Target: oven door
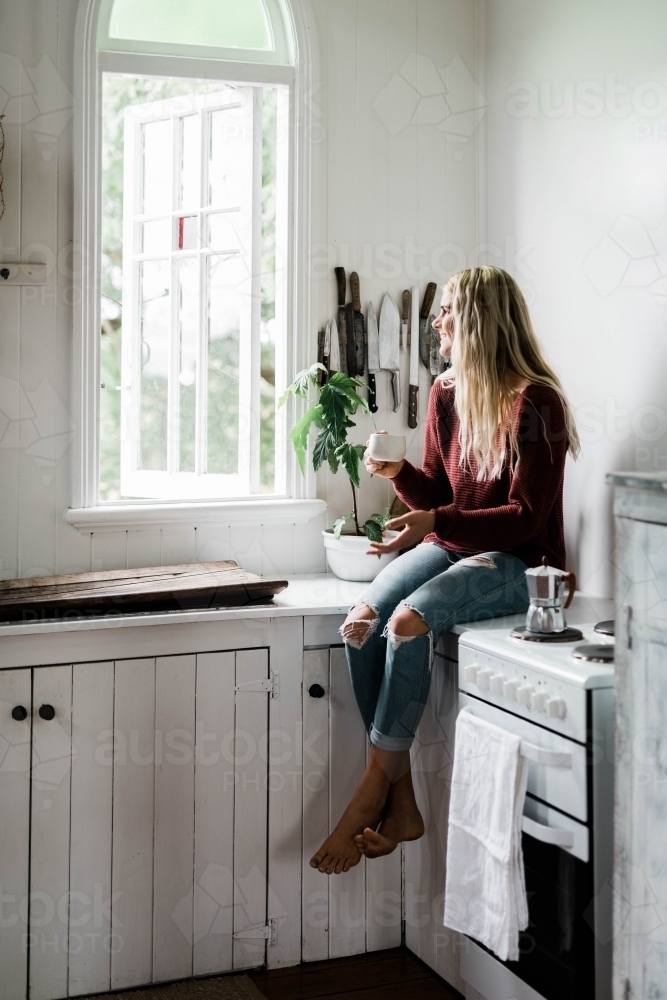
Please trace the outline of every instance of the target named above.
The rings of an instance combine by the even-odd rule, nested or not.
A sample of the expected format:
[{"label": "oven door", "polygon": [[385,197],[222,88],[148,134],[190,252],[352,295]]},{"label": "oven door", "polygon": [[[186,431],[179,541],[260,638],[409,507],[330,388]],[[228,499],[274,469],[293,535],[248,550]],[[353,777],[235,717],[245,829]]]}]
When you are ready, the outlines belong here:
[{"label": "oven door", "polygon": [[[487,1000],[505,1000],[509,997],[551,1000],[591,1000],[595,995],[595,940],[593,932],[594,889],[589,826],[562,809],[567,803],[573,812],[580,812],[587,801],[585,747],[479,700],[460,693],[460,705],[493,723],[518,734],[525,740],[529,766],[529,787],[540,790],[549,799],[542,801],[529,793],[526,798],[522,844],[530,924],[520,936],[520,961],[503,963],[475,941],[462,944],[461,975]],[[495,967],[497,975],[489,977],[488,970]],[[522,983],[529,987],[527,991],[520,989]],[[560,808],[555,808],[553,799],[557,799]],[[560,751],[550,758],[549,752]]]}]

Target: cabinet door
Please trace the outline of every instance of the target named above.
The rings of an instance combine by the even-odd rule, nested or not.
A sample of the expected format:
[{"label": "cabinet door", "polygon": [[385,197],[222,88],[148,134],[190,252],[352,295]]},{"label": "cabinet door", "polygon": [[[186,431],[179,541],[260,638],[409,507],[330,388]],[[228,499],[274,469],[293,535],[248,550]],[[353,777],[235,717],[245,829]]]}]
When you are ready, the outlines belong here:
[{"label": "cabinet door", "polygon": [[[30,796],[31,670],[0,670],[0,971],[0,1000],[25,1000],[27,984],[27,908],[29,888]],[[25,709],[25,717],[21,719],[21,709]],[[18,717],[13,719],[12,713],[15,709]]]}]

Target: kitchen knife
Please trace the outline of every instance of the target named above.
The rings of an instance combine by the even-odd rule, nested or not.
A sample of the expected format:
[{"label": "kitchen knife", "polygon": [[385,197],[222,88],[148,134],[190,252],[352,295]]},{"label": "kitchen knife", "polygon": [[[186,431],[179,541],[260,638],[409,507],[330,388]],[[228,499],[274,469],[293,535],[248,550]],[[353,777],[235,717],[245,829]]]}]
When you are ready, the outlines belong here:
[{"label": "kitchen knife", "polygon": [[419,311],[419,288],[413,288],[411,299],[411,336],[409,381],[408,426],[412,429],[417,428],[418,418],[418,398],[419,376],[420,344],[420,337],[418,333],[420,328]]},{"label": "kitchen knife", "polygon": [[354,304],[350,302],[345,307],[346,347],[346,368],[348,376],[355,377],[357,374],[355,332]]},{"label": "kitchen knife", "polygon": [[445,371],[448,366],[448,359],[443,358],[439,353],[440,345],[440,337],[437,331],[433,330],[432,325],[436,318],[433,314],[429,318],[430,340],[430,371],[433,382],[438,375]]},{"label": "kitchen knife", "polygon": [[340,366],[340,354],[339,337],[337,324],[335,318],[331,322],[331,351],[329,359],[329,371],[330,375],[342,370]]},{"label": "kitchen knife", "polygon": [[373,413],[378,411],[376,389],[376,380],[375,373],[380,370],[379,339],[379,334],[376,314],[372,302],[368,302],[367,321],[366,328],[367,334],[368,366],[369,408]]},{"label": "kitchen knife", "polygon": [[400,385],[400,362],[399,358],[400,344],[400,316],[397,307],[391,295],[385,294],[380,311],[379,328],[379,351],[381,368],[390,371],[394,404],[393,411],[398,412],[401,400]]},{"label": "kitchen knife", "polygon": [[329,365],[330,361],[331,345],[331,326],[329,321],[327,321],[324,330],[323,364],[327,370],[324,374],[324,383],[328,380],[330,369]]},{"label": "kitchen knife", "polygon": [[339,348],[340,371],[347,374],[347,339],[345,306],[346,288],[346,277],[344,268],[340,267],[336,267],[335,272],[337,287],[337,300],[338,304],[337,321]]},{"label": "kitchen knife", "polygon": [[424,367],[430,370],[431,327],[430,328],[429,315],[437,289],[437,285],[432,281],[427,287],[419,316],[419,354]]},{"label": "kitchen knife", "polygon": [[406,350],[409,348],[408,328],[408,324],[410,308],[410,294],[409,290],[404,290],[402,294],[402,314],[401,337],[401,347]]},{"label": "kitchen knife", "polygon": [[[318,345],[317,358],[318,364],[323,365],[324,361],[324,348],[325,332],[324,329],[318,332]],[[317,373],[317,384],[320,385],[323,383],[323,373],[320,368]]]},{"label": "kitchen knife", "polygon": [[356,376],[363,376],[365,372],[366,352],[367,351],[365,321],[361,309],[360,286],[359,277],[356,272],[352,272],[350,276],[350,283],[354,312],[354,337],[356,361]]}]

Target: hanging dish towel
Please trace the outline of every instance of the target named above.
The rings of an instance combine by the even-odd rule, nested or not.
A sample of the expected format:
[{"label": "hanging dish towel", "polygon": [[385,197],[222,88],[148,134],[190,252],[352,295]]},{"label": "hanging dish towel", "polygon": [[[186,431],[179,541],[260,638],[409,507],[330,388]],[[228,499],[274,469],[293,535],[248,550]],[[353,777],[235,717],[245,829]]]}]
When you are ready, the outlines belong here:
[{"label": "hanging dish towel", "polygon": [[444,920],[445,925],[480,941],[502,960],[519,960],[519,932],[527,928],[528,914],[521,843],[521,828],[527,778],[527,762],[520,752],[521,738],[481,719],[464,709],[459,714],[456,725],[454,761],[450,802]]}]

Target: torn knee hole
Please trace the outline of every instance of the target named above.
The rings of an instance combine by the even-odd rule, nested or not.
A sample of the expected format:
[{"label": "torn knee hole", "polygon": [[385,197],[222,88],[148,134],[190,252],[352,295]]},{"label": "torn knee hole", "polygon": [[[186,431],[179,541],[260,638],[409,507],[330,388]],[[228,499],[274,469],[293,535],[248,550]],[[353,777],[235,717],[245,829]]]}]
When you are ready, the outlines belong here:
[{"label": "torn knee hole", "polygon": [[370,619],[355,619],[346,621],[340,629],[340,633],[345,643],[355,649],[361,649],[370,637],[374,634],[377,629],[379,620],[378,616],[374,609],[369,609],[373,612],[374,617]]},{"label": "torn knee hole", "polygon": [[[397,609],[384,630],[383,636],[388,639],[393,649],[397,648],[403,643],[412,641],[417,638],[430,633],[430,629],[420,613],[406,604]],[[426,625],[427,632],[422,631]]]},{"label": "torn knee hole", "polygon": [[491,569],[495,569],[497,568],[494,560],[486,556],[471,556],[473,557],[468,557],[459,561],[456,565],[460,566],[481,567]]}]

